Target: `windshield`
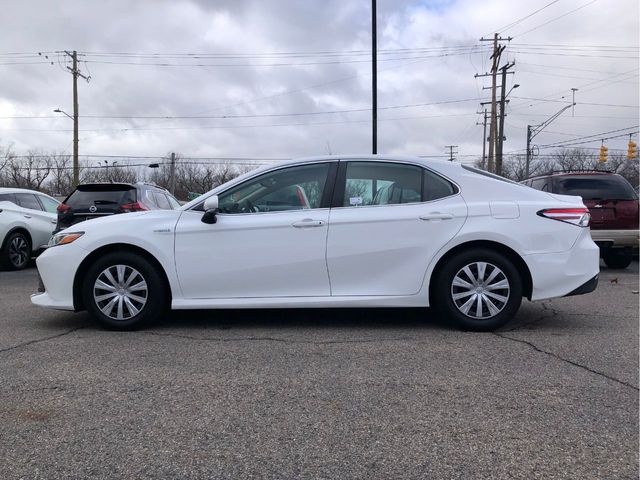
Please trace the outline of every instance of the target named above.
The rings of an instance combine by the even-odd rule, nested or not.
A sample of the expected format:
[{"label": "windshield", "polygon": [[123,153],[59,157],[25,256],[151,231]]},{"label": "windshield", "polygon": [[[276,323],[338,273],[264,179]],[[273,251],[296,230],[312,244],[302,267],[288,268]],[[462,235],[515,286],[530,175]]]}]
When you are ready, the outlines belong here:
[{"label": "windshield", "polygon": [[600,200],[604,199],[613,200],[635,200],[637,197],[631,185],[623,178],[617,175],[584,175],[580,176],[564,176],[554,179],[554,193],[580,196],[585,200]]}]

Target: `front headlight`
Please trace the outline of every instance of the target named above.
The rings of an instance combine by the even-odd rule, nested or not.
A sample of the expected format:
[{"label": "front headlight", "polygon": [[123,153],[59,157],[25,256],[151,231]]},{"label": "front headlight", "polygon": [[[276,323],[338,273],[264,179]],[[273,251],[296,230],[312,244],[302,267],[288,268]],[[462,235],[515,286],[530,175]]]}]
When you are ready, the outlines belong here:
[{"label": "front headlight", "polygon": [[48,248],[56,246],[68,244],[73,242],[83,235],[85,232],[71,232],[67,233],[65,232],[61,232],[51,237],[47,246]]}]

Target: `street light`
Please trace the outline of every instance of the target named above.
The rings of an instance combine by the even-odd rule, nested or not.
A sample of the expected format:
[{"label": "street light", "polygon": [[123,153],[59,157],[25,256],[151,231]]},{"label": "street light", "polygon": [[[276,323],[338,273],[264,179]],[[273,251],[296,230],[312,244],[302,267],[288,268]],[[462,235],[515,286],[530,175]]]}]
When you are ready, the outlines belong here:
[{"label": "street light", "polygon": [[73,147],[73,187],[77,186],[79,182],[79,173],[78,150],[78,119],[77,114],[72,116],[58,108],[52,111],[56,113],[61,113],[73,120],[74,124]]}]

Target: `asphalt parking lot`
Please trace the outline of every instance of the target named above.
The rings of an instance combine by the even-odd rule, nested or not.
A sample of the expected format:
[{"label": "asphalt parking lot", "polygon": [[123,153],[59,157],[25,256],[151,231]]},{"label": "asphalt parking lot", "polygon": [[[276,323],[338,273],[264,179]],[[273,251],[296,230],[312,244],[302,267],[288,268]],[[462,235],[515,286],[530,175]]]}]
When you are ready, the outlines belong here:
[{"label": "asphalt parking lot", "polygon": [[232,311],[176,313],[151,329],[130,333],[107,332],[96,327],[86,315],[42,310],[30,305],[29,294],[36,289],[36,271],[0,272],[0,479],[107,478],[524,478],[625,478],[638,479],[638,263],[623,271],[603,268],[599,288],[591,295],[524,304],[515,322],[493,334],[455,332],[431,313],[418,310],[340,310]]}]

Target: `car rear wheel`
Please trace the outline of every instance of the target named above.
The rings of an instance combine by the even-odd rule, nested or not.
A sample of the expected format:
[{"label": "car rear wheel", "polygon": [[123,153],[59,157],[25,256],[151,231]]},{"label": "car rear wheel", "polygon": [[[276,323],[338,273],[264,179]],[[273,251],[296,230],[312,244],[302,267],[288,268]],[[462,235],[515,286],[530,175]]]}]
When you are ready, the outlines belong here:
[{"label": "car rear wheel", "polygon": [[511,261],[504,256],[494,251],[477,248],[458,254],[448,260],[435,279],[432,301],[436,308],[457,326],[466,330],[479,331],[491,331],[504,325],[513,318],[521,303],[522,297],[522,281],[518,271]]},{"label": "car rear wheel", "polygon": [[157,268],[145,258],[130,252],[115,252],[106,255],[94,263],[90,268],[83,283],[83,300],[88,311],[106,328],[116,330],[134,330],[161,318],[167,308],[167,288]]},{"label": "car rear wheel", "polygon": [[27,235],[21,232],[12,232],[5,240],[2,252],[2,262],[5,267],[10,270],[20,270],[27,267],[31,258],[31,243]]},{"label": "car rear wheel", "polygon": [[603,253],[602,257],[607,267],[614,269],[622,269],[628,267],[631,263],[633,259],[632,253],[630,249],[612,249]]}]

